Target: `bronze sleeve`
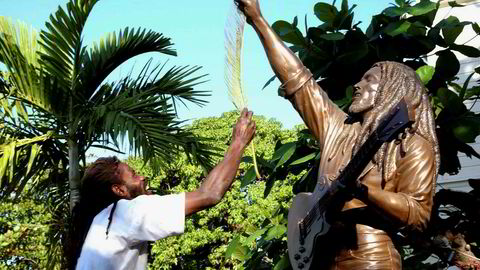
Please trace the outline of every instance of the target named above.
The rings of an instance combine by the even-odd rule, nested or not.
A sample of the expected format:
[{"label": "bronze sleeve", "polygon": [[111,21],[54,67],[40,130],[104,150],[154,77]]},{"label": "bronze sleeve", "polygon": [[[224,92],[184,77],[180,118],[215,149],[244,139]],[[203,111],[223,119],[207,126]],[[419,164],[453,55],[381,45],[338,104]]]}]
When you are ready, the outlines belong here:
[{"label": "bronze sleeve", "polygon": [[345,120],[346,114],[335,104],[329,99],[326,93],[316,82],[311,73],[307,68],[303,67],[295,75],[280,86],[279,92],[285,94],[285,98],[289,99],[289,100],[300,115],[309,129],[322,146],[326,139],[328,127],[333,123]]},{"label": "bronze sleeve", "polygon": [[425,229],[430,218],[433,201],[434,188],[436,180],[435,161],[435,157],[434,152],[430,144],[422,138],[418,137],[413,137],[408,147],[406,156],[399,162],[396,175],[397,179],[397,192],[403,195],[408,206],[408,213],[405,213],[405,225],[413,229],[421,231]]}]

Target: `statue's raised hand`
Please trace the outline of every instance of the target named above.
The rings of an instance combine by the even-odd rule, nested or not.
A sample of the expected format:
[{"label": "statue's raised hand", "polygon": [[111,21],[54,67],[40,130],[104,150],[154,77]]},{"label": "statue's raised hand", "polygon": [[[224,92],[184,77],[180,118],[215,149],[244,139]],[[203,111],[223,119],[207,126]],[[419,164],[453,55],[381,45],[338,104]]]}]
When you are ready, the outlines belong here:
[{"label": "statue's raised hand", "polygon": [[258,0],[234,0],[234,1],[237,6],[239,10],[241,10],[246,17],[247,18],[247,22],[251,23],[256,19],[260,18],[262,16],[261,13]]}]

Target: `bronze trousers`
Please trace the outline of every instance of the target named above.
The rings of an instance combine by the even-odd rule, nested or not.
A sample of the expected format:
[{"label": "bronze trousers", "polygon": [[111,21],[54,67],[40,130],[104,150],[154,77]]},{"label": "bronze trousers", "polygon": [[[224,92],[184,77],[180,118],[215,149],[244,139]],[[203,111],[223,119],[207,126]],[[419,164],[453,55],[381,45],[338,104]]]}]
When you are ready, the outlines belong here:
[{"label": "bronze trousers", "polygon": [[337,237],[329,237],[320,248],[316,250],[317,253],[314,259],[311,269],[326,270],[324,269],[337,270],[357,270],[361,269],[386,270],[402,270],[402,258],[389,237],[385,234],[360,233],[355,236],[356,244],[352,245],[345,245],[351,238],[346,239],[345,235],[337,235]]},{"label": "bronze trousers", "polygon": [[340,251],[330,269],[334,270],[369,269],[402,270],[402,264],[401,257],[391,241],[380,241],[378,242],[368,243],[359,245],[357,249],[345,249]]}]

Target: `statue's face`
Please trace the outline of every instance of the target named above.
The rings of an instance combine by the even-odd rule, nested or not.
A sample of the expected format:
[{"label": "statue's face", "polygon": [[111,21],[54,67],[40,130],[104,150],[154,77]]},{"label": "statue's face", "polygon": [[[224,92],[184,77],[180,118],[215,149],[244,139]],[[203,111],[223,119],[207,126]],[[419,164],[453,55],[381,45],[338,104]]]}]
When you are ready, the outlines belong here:
[{"label": "statue's face", "polygon": [[369,111],[374,107],[375,99],[381,76],[381,71],[380,67],[376,66],[370,69],[365,73],[360,81],[356,84],[354,86],[353,98],[352,103],[349,109],[350,113],[364,113]]}]

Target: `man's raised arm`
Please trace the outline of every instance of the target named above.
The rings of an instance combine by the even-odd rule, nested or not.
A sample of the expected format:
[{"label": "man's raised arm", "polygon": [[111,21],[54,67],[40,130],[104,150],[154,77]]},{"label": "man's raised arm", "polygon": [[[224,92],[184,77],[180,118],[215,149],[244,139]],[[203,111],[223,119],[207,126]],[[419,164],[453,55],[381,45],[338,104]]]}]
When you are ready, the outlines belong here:
[{"label": "man's raised arm", "polygon": [[227,151],[223,160],[218,163],[212,170],[198,189],[194,191],[186,193],[185,201],[185,215],[189,215],[204,209],[215,205],[220,202],[226,192],[230,187],[234,179],[245,149],[252,139],[255,133],[256,129],[255,123],[252,119],[252,114],[253,113],[244,108],[233,130],[233,134],[232,142]]}]

